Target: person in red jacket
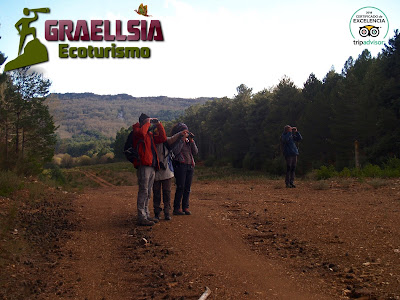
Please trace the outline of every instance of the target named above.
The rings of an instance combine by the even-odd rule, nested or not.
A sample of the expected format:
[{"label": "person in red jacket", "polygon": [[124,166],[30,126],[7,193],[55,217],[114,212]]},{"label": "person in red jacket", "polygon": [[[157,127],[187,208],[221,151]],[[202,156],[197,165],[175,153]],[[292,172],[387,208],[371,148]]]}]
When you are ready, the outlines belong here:
[{"label": "person in red jacket", "polygon": [[139,118],[139,122],[133,125],[134,142],[133,143],[134,148],[138,149],[139,158],[134,160],[134,165],[137,169],[137,175],[139,188],[138,193],[137,202],[138,218],[137,216],[138,225],[145,226],[153,226],[158,220],[150,217],[149,206],[148,208],[155,176],[155,171],[159,168],[159,164],[156,147],[156,144],[163,143],[167,140],[166,134],[163,126],[156,118],[151,118],[145,114],[142,113]]}]

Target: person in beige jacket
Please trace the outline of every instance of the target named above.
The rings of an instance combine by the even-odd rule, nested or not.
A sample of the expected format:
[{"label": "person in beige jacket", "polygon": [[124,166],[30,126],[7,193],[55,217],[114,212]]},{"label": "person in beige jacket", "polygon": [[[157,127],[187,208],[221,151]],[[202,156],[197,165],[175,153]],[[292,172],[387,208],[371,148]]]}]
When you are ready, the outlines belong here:
[{"label": "person in beige jacket", "polygon": [[[153,203],[155,218],[159,220],[160,218],[160,213],[164,210],[164,216],[165,220],[171,220],[170,212],[171,208],[171,197],[172,179],[174,176],[174,172],[171,155],[173,153],[172,148],[176,141],[184,136],[186,134],[183,132],[179,132],[171,137],[167,137],[167,141],[163,143],[156,145],[157,154],[160,168],[156,171],[155,176],[153,187]],[[161,208],[161,198],[163,203],[164,209]]]}]

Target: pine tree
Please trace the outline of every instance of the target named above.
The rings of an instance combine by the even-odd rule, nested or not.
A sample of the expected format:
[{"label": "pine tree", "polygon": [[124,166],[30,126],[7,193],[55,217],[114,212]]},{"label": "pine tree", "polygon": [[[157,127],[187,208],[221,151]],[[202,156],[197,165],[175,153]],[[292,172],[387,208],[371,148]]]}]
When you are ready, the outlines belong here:
[{"label": "pine tree", "polygon": [[116,137],[114,144],[113,150],[115,159],[118,160],[124,160],[126,159],[124,153],[123,153],[126,140],[129,134],[132,130],[132,128],[122,128],[117,132]]},{"label": "pine tree", "polygon": [[6,74],[7,77],[1,99],[0,110],[2,114],[3,123],[2,130],[6,135],[2,142],[2,147],[5,154],[1,162],[2,167],[8,169],[15,169],[19,172],[24,173],[35,173],[39,172],[45,163],[51,160],[56,142],[55,128],[53,118],[44,102],[49,92],[50,82],[41,75],[35,72],[30,72],[29,67],[16,70]]}]

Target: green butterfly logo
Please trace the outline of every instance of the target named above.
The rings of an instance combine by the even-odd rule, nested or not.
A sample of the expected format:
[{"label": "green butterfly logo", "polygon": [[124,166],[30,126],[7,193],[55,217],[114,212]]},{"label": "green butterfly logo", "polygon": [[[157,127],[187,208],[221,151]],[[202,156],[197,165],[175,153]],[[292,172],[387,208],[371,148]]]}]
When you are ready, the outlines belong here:
[{"label": "green butterfly logo", "polygon": [[140,15],[146,16],[147,17],[151,17],[151,15],[147,15],[147,5],[143,5],[143,3],[141,3],[137,11],[136,9],[135,12],[136,12]]}]

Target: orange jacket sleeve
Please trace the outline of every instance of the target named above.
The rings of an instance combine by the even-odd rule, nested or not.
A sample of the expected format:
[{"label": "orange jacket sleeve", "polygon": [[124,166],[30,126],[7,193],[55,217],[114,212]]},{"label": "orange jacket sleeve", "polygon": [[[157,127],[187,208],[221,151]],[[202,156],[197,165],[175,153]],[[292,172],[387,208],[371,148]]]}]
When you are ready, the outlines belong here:
[{"label": "orange jacket sleeve", "polygon": [[147,134],[148,130],[150,126],[150,124],[149,122],[140,127],[140,125],[133,128],[134,134],[137,137],[143,140]]},{"label": "orange jacket sleeve", "polygon": [[158,123],[157,126],[158,132],[159,134],[154,136],[154,142],[157,144],[164,143],[167,139],[166,133],[164,128],[162,124],[160,123]]}]

